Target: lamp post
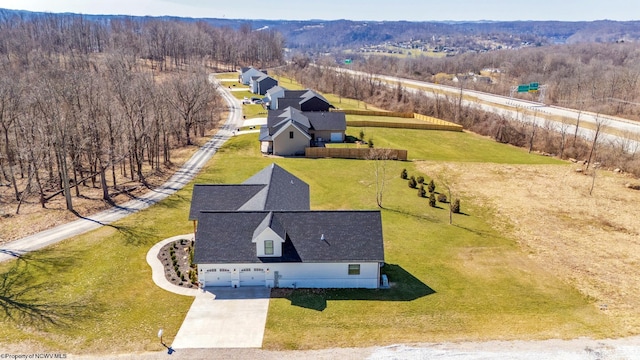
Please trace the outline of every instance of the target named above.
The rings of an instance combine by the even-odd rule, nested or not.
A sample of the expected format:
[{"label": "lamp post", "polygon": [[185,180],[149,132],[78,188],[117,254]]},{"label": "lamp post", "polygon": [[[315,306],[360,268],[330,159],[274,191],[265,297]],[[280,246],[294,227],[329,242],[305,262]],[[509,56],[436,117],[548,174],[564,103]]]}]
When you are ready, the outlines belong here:
[{"label": "lamp post", "polygon": [[157,335],[160,340],[160,343],[168,350],[168,354],[171,355],[175,350],[165,344],[162,338],[163,334],[163,329],[160,329]]}]

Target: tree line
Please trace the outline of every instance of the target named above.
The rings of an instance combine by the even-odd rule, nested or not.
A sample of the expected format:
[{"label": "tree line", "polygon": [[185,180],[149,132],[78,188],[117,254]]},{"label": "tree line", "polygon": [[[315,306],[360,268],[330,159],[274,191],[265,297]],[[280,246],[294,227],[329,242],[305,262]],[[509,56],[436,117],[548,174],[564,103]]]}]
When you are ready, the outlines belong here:
[{"label": "tree line", "polygon": [[46,14],[23,16],[5,14],[0,14],[0,184],[12,190],[1,192],[11,196],[0,196],[0,202],[16,202],[16,214],[22,203],[30,197],[37,197],[43,208],[52,197],[64,194],[67,210],[73,210],[73,198],[82,196],[83,187],[102,188],[102,198],[108,202],[131,182],[147,185],[147,177],[171,166],[173,149],[194,144],[194,138],[204,136],[206,131],[215,127],[221,117],[222,100],[208,80],[208,73],[220,63],[230,67],[245,64],[278,64],[282,59],[282,41],[277,33],[214,28],[204,23],[188,23],[170,20],[124,18],[104,20],[79,16]]},{"label": "tree line", "polygon": [[[521,84],[536,82],[546,86],[545,103],[615,116],[622,116],[640,121],[640,44],[628,42],[616,43],[588,43],[521,48],[516,50],[508,49],[483,53],[469,53],[443,58],[420,57],[416,58],[399,58],[379,56],[360,57],[350,65],[355,69],[363,71],[397,76],[419,80],[444,83],[456,86],[462,86],[452,81],[452,75],[464,75],[458,77],[463,87],[501,95],[510,96],[512,87]],[[468,74],[482,74],[492,77],[492,82],[474,81]],[[538,94],[525,94],[514,95],[528,100],[538,100]]]}]

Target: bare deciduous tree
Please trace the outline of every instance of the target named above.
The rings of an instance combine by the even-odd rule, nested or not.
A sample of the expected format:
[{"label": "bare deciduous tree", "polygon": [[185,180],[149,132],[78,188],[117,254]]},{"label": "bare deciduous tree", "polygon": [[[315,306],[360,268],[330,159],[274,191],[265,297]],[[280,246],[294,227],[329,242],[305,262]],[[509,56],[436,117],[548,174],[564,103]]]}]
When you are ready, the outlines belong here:
[{"label": "bare deciduous tree", "polygon": [[370,148],[367,157],[367,159],[372,161],[374,170],[374,175],[376,195],[376,203],[379,208],[383,208],[383,197],[387,178],[386,169],[387,165],[387,161],[393,159],[391,149],[384,149]]}]

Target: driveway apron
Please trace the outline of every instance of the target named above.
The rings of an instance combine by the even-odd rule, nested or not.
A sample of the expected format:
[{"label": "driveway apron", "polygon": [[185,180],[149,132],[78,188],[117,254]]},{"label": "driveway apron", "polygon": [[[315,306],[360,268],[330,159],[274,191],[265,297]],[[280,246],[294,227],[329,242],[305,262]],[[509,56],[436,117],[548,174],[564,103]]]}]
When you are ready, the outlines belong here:
[{"label": "driveway apron", "polygon": [[269,303],[270,289],[262,287],[246,287],[242,288],[206,288],[197,294],[172,344],[172,348],[176,349],[197,348],[260,348],[262,344]]}]

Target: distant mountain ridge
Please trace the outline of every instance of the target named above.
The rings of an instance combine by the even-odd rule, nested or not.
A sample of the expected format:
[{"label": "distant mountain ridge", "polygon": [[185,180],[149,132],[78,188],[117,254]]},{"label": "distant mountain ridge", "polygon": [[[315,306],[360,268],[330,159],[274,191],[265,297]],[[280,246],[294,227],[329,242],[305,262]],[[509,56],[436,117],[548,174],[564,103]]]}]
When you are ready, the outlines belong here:
[{"label": "distant mountain ridge", "polygon": [[[463,37],[489,38],[514,36],[524,41],[542,45],[559,43],[608,42],[634,42],[640,40],[640,21],[616,21],[606,20],[582,22],[550,21],[493,21],[489,20],[475,21],[429,21],[421,22],[399,21],[308,20],[257,20],[239,19],[185,18],[171,16],[153,17],[118,15],[82,15],[85,19],[97,21],[108,21],[115,18],[135,19],[141,21],[156,19],[177,20],[190,22],[201,21],[220,27],[240,28],[248,26],[255,31],[274,30],[283,34],[289,48],[319,51],[341,48],[350,48],[387,42],[401,42],[416,39],[439,39],[446,44],[447,38],[458,41]],[[7,19],[13,16],[21,17],[51,15],[47,13],[0,9],[0,19]],[[59,16],[79,16],[81,15],[65,13]]]}]

